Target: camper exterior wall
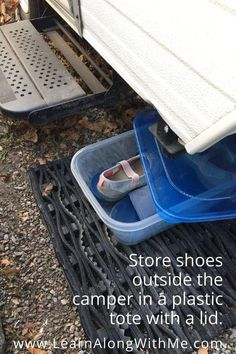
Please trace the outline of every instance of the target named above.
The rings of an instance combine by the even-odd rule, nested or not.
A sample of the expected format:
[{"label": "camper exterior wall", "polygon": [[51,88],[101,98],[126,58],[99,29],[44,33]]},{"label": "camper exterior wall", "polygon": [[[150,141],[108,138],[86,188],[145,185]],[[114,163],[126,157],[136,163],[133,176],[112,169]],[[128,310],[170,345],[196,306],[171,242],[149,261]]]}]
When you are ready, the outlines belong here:
[{"label": "camper exterior wall", "polygon": [[[236,4],[229,0],[180,0],[176,1],[168,0],[118,0],[74,0],[80,4],[83,26],[83,36],[129,84],[137,93],[147,101],[153,104],[173,131],[177,134],[189,153],[194,153],[205,149],[224,137],[236,131],[236,111],[235,107],[236,99],[236,47],[233,43],[232,33],[236,33]],[[63,1],[47,0],[54,7]],[[76,31],[76,24],[71,20],[70,24]]]}]

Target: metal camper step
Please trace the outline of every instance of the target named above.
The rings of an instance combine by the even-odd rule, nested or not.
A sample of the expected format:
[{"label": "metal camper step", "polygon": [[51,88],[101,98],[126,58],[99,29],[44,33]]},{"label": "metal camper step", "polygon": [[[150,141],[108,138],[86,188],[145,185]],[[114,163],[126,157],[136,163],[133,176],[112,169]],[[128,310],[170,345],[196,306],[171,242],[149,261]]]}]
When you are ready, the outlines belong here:
[{"label": "metal camper step", "polygon": [[[76,113],[81,110],[101,104],[107,99],[107,93],[111,91],[113,84],[112,80],[98,67],[72,35],[63,25],[55,19],[50,17],[31,21],[27,20],[5,25],[0,28],[0,108],[3,114],[15,118],[26,118],[34,125]],[[55,52],[59,52],[79,78],[71,74],[60,59],[56,56]],[[78,52],[84,56],[89,64],[85,65]],[[74,44],[70,46],[65,36]],[[49,40],[54,50],[48,46]]]}]

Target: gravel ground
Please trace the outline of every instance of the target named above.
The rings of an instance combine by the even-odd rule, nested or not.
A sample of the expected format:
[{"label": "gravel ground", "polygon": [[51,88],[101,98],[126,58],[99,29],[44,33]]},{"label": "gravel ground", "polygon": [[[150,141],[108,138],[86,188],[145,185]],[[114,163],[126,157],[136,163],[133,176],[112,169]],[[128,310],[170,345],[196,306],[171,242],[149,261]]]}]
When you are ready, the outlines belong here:
[{"label": "gravel ground", "polygon": [[[48,161],[65,156],[72,156],[78,149],[91,143],[111,136],[131,128],[131,116],[145,106],[140,100],[134,100],[121,108],[123,115],[119,117],[119,106],[116,112],[107,112],[101,109],[89,111],[86,116],[74,117],[41,127],[36,130],[23,123],[17,123],[0,118],[0,193],[1,197],[0,210],[0,304],[0,310],[7,342],[7,353],[24,353],[24,350],[14,350],[13,345],[13,340],[45,340],[49,342],[54,339],[59,342],[63,339],[83,339],[84,336],[76,310],[73,306],[63,273],[57,262],[49,236],[41,218],[30,187],[27,175],[28,168],[38,163],[44,164]],[[73,354],[72,350],[62,352]],[[126,108],[132,105],[132,110]]]},{"label": "gravel ground", "polygon": [[[112,112],[108,112],[101,109],[90,110],[87,115],[78,116],[46,125],[37,129],[32,128],[26,124],[6,121],[0,116],[0,193],[1,197],[0,212],[0,286],[1,290],[0,299],[0,311],[7,342],[7,353],[30,353],[26,351],[13,349],[13,340],[45,340],[50,344],[54,339],[58,342],[64,339],[69,340],[84,340],[84,335],[76,310],[71,301],[71,297],[62,271],[57,262],[49,236],[41,218],[30,187],[27,175],[28,168],[38,163],[44,164],[48,161],[65,156],[71,156],[82,147],[97,141],[130,129],[133,115],[144,108],[144,103],[138,99],[121,106]],[[212,351],[213,354],[236,354],[236,330],[228,331],[222,336],[222,340],[226,345],[226,349]],[[47,353],[60,353],[59,349],[52,351],[48,349]],[[73,349],[69,350],[62,353],[74,354]],[[31,352],[39,354],[44,352]],[[131,105],[133,109],[128,109]]]},{"label": "gravel ground", "polygon": [[[35,129],[22,122],[5,121],[0,115],[0,290],[0,317],[2,321],[7,343],[6,353],[34,354],[57,353],[73,354],[79,351],[67,350],[30,351],[14,348],[13,341],[22,340],[38,340],[47,341],[49,346],[55,341],[60,342],[64,339],[68,341],[85,339],[76,310],[72,303],[70,294],[62,271],[55,256],[49,236],[41,218],[30,187],[27,175],[27,170],[36,163],[44,164],[49,161],[65,156],[71,156],[82,147],[132,128],[132,118],[139,111],[143,110],[148,106],[139,98],[129,101],[109,112],[102,109],[89,110],[86,115],[76,116]],[[211,354],[236,354],[236,329],[225,332],[220,339],[225,343],[225,350],[212,350]],[[86,354],[86,351],[81,350],[78,354]],[[207,354],[203,350],[201,354]]]}]

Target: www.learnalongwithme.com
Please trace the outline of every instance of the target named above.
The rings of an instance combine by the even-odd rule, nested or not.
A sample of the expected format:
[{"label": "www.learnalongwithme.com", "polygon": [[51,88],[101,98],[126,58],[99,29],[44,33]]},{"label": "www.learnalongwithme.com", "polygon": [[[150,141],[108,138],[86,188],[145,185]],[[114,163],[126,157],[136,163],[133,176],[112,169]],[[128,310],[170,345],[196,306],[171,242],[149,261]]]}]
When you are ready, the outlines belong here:
[{"label": "www.learnalongwithme.com", "polygon": [[94,349],[121,349],[127,353],[136,351],[137,349],[146,350],[174,349],[184,350],[196,350],[200,348],[207,348],[220,350],[221,349],[225,349],[225,346],[223,342],[218,340],[208,341],[195,341],[192,347],[187,340],[181,340],[178,338],[155,339],[147,338],[136,338],[132,340],[120,340],[116,341],[98,338],[93,342],[89,340],[77,341],[73,340],[69,341],[65,339],[59,341],[53,340],[53,343],[51,342],[41,340],[33,341],[13,341],[13,346],[17,349],[28,349],[32,348],[51,349],[58,349],[62,350],[75,349],[79,350],[81,349],[85,350]]}]

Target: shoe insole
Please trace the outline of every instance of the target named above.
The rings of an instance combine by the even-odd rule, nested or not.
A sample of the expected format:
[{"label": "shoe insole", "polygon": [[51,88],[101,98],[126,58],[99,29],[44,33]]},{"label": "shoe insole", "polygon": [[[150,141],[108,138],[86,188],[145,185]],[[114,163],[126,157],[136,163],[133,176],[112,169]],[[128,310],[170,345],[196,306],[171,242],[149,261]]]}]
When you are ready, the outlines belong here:
[{"label": "shoe insole", "polygon": [[111,218],[117,221],[125,223],[131,223],[140,221],[140,220],[136,212],[130,199],[128,195],[122,199],[115,204],[112,209],[110,215]]},{"label": "shoe insole", "polygon": [[[134,172],[141,176],[145,173],[144,172],[140,159],[137,160],[132,163],[131,161],[130,165]],[[114,175],[108,178],[113,181],[118,181],[127,180],[127,178],[128,178],[123,169],[122,167],[121,170]]]}]

